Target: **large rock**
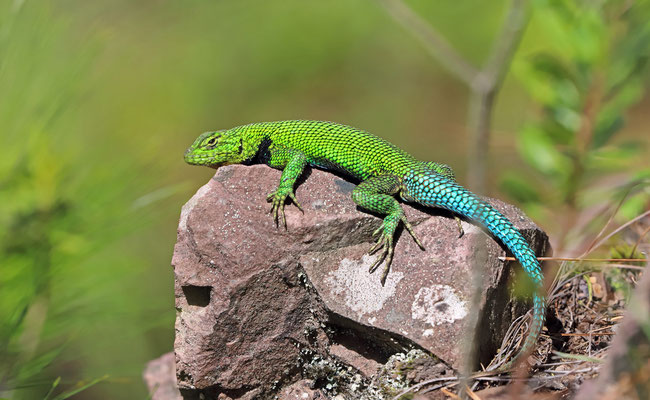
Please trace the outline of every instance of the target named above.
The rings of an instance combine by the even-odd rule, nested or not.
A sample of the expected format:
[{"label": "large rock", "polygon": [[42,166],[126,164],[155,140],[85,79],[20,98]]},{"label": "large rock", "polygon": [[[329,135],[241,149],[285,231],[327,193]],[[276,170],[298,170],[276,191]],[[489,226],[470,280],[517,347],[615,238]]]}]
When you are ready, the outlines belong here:
[{"label": "large rock", "polygon": [[[527,308],[512,303],[508,281],[513,274],[510,263],[499,262],[498,257],[505,255],[504,249],[480,228],[463,221],[465,235],[459,239],[456,222],[448,212],[403,206],[427,250],[421,251],[407,233],[399,235],[392,268],[384,287],[379,283],[379,274],[367,272],[376,256],[365,255],[373,242],[371,235],[381,220],[356,208],[350,197],[354,184],[326,172],[313,170],[295,192],[304,209],[304,215],[291,203],[286,206],[288,230],[275,228],[265,198],[278,184],[281,172],[264,166],[230,166],[219,169],[213,178],[183,207],[173,259],[177,315],[175,347],[179,387],[187,398],[200,392],[211,398],[264,398],[301,379],[310,379],[314,388],[323,388],[329,395],[372,386],[373,373],[392,355],[415,347],[428,351],[449,367],[458,368],[463,352],[459,345],[467,332],[464,320],[469,311],[472,265],[482,265],[483,281],[479,343],[481,363],[488,362],[515,314]],[[495,200],[488,200],[520,229],[540,255],[548,249],[547,236],[516,208]]]}]

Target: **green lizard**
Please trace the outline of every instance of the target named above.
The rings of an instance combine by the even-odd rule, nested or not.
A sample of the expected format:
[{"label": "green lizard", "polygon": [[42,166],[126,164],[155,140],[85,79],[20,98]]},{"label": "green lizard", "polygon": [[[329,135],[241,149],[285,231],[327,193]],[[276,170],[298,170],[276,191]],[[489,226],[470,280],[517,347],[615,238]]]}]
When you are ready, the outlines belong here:
[{"label": "green lizard", "polygon": [[507,370],[524,354],[534,347],[545,320],[545,300],[542,294],[542,271],[534,253],[523,236],[517,231],[509,220],[484,201],[455,182],[452,169],[443,164],[419,161],[394,145],[367,132],[336,123],[303,120],[256,123],[200,135],[185,153],[185,162],[194,165],[203,165],[215,168],[231,164],[251,164],[260,163],[283,170],[278,188],[267,196],[267,200],[272,203],[271,211],[277,225],[281,219],[286,228],[284,208],[287,197],[301,210],[302,209],[294,194],[294,185],[307,165],[344,173],[362,181],[352,192],[352,200],[361,207],[385,216],[381,225],[372,236],[380,235],[369,253],[384,249],[369,269],[372,273],[384,262],[384,267],[380,282],[385,282],[393,256],[395,231],[400,221],[419,246],[424,249],[413,228],[406,218],[402,208],[394,196],[399,195],[402,200],[427,206],[445,208],[484,226],[514,254],[536,287],[533,297],[533,317],[529,332],[517,356],[498,370]]}]

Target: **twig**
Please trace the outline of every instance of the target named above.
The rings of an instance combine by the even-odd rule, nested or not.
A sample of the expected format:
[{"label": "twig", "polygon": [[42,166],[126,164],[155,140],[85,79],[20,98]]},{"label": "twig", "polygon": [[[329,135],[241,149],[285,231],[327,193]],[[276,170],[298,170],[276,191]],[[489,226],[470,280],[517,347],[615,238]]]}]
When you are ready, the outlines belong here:
[{"label": "twig", "polygon": [[603,336],[613,335],[616,333],[612,332],[608,332],[596,333],[590,332],[588,333],[561,333],[560,336],[565,337],[587,337],[598,336],[602,335]]},{"label": "twig", "polygon": [[418,390],[423,387],[434,383],[445,382],[449,383],[450,382],[456,381],[459,379],[456,377],[445,377],[441,378],[436,378],[424,381],[415,385],[409,387],[405,389],[401,392],[394,396],[392,400],[399,400],[401,396]]},{"label": "twig", "polygon": [[455,400],[461,400],[461,397],[454,393],[443,387],[443,388],[440,389],[441,392],[448,397],[449,397]]},{"label": "twig", "polygon": [[630,256],[633,256],[636,251],[636,250],[645,236],[649,231],[650,233],[650,227],[649,225],[639,237],[635,244],[630,253]]},{"label": "twig", "polygon": [[647,267],[619,264],[605,264],[598,267],[603,268],[612,268],[625,269],[638,270],[642,270],[644,271],[648,269]]},{"label": "twig", "polygon": [[499,38],[496,42],[491,53],[485,69],[489,76],[493,77],[495,85],[500,85],[503,79],[520,40],[528,18],[527,0],[514,0],[511,5]]},{"label": "twig", "polygon": [[580,364],[585,362],[583,361],[564,361],[562,362],[545,363],[539,364],[537,366],[538,368],[549,367],[564,365],[576,364]]},{"label": "twig", "polygon": [[489,144],[492,112],[495,100],[516,49],[521,39],[528,20],[528,0],[512,0],[511,4],[500,34],[494,45],[485,68],[481,70],[472,83],[471,87],[472,91],[468,124],[472,139],[468,167],[468,185],[471,189],[480,193],[484,192],[487,172],[487,160]]},{"label": "twig", "polygon": [[[462,398],[461,397],[454,393],[443,387],[440,390],[442,393],[451,398],[456,400],[456,399],[460,400]],[[468,396],[473,400],[481,400],[481,398],[474,392],[470,389],[465,387],[465,391]]]}]

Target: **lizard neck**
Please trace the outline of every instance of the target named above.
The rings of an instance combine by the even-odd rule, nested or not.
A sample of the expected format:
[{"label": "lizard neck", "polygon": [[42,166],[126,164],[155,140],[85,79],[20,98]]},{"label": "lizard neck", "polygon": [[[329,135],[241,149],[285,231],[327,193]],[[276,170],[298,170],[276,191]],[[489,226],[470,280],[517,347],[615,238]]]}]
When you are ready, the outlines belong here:
[{"label": "lizard neck", "polygon": [[240,136],[242,149],[240,155],[241,159],[237,162],[244,164],[252,164],[265,163],[264,159],[268,152],[268,148],[271,143],[271,135],[277,128],[278,122],[261,122],[242,126],[232,129]]}]

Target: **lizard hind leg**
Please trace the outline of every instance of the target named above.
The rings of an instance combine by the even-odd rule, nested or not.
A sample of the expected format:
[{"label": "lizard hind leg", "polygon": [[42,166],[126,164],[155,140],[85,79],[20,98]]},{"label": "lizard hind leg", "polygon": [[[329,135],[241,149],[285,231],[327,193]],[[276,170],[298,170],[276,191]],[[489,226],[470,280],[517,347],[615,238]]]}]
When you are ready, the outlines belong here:
[{"label": "lizard hind leg", "polygon": [[430,161],[422,162],[422,164],[429,169],[433,170],[434,172],[439,174],[455,182],[455,175],[452,169],[449,165],[442,163],[438,163]]},{"label": "lizard hind leg", "polygon": [[384,284],[390,268],[394,252],[394,232],[401,221],[419,246],[424,249],[424,248],[414,231],[411,225],[406,218],[403,210],[397,201],[393,196],[400,190],[400,182],[399,178],[393,175],[383,175],[368,179],[360,183],[354,190],[352,194],[352,198],[355,203],[366,210],[386,215],[381,225],[373,234],[373,236],[379,235],[377,241],[369,251],[369,254],[373,254],[379,250],[384,249],[380,255],[370,267],[369,272],[373,272],[384,262],[384,268],[381,278],[382,285]]}]

